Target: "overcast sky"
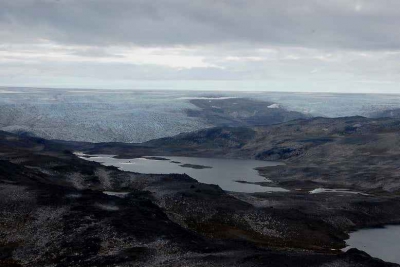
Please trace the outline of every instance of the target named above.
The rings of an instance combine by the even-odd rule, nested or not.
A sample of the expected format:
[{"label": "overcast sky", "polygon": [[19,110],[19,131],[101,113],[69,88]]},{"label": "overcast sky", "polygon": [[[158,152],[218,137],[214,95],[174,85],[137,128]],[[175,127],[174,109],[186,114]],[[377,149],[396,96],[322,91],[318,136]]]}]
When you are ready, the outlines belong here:
[{"label": "overcast sky", "polygon": [[400,93],[400,0],[274,0],[53,0],[0,0],[0,86],[64,87],[86,88],[179,89],[269,90],[276,91],[315,91]]}]

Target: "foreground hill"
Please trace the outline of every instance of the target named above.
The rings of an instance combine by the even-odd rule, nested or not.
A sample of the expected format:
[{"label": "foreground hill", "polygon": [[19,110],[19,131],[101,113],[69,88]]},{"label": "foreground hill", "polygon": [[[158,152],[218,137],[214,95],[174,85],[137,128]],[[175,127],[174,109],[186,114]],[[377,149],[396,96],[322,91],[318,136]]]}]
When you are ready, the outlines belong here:
[{"label": "foreground hill", "polygon": [[[339,199],[333,195],[319,194],[313,195],[303,192],[243,194],[234,194],[222,191],[218,186],[202,184],[185,175],[149,175],[119,171],[118,169],[83,160],[70,152],[76,149],[110,149],[112,144],[73,143],[40,139],[0,132],[0,266],[209,266],[395,266],[373,258],[355,249],[343,253],[336,249],[343,247],[349,230],[392,222],[400,222],[400,217],[396,212],[400,207],[400,201],[396,195],[378,195],[374,196],[350,195]],[[128,145],[124,149],[144,152],[157,150],[149,144],[141,145]],[[239,130],[237,139],[254,138],[246,135],[242,136]],[[227,142],[224,146],[235,146]],[[114,147],[122,148],[123,144]]]}]

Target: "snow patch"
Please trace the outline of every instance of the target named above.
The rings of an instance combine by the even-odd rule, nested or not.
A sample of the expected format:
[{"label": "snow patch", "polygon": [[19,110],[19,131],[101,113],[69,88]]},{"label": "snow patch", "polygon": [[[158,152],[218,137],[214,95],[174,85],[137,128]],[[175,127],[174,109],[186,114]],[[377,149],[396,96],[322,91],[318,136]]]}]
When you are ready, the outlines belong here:
[{"label": "snow patch", "polygon": [[21,94],[25,92],[17,91],[4,90],[0,90],[0,93],[3,94]]},{"label": "snow patch", "polygon": [[332,189],[322,188],[318,188],[308,192],[311,194],[328,193],[341,193],[352,194],[369,195],[364,193],[353,191],[348,190],[350,189]]},{"label": "snow patch", "polygon": [[130,192],[119,192],[107,191],[103,191],[103,193],[110,196],[114,196],[122,198],[126,197],[129,193]]},{"label": "snow patch", "polygon": [[273,105],[269,105],[268,108],[272,109],[276,109],[280,108],[280,105],[278,104],[271,104]]},{"label": "snow patch", "polygon": [[235,99],[239,97],[180,97],[176,99],[183,100],[218,100]]}]

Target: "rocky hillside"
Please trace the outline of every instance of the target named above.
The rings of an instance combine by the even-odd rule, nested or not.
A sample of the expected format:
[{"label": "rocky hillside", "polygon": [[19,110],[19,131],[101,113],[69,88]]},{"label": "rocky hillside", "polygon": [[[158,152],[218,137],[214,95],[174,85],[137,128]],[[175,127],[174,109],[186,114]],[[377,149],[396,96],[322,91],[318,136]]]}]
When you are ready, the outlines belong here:
[{"label": "rocky hillside", "polygon": [[307,116],[299,112],[289,111],[278,104],[273,102],[256,101],[256,100],[244,98],[215,99],[209,98],[211,99],[196,99],[189,101],[199,109],[188,109],[187,112],[188,116],[193,117],[201,118],[210,125],[217,126],[228,126],[232,127],[247,126],[256,126],[277,124],[300,118],[307,118]]},{"label": "rocky hillside", "polygon": [[388,109],[390,110],[386,110],[372,113],[371,116],[371,117],[376,118],[400,118],[400,109]]},{"label": "rocky hillside", "polygon": [[[125,172],[81,159],[71,153],[71,149],[96,149],[96,144],[57,142],[0,132],[0,266],[197,266],[339,266],[392,266],[357,250],[342,253],[336,249],[343,247],[347,231],[361,227],[400,221],[396,211],[400,208],[398,199],[394,196],[374,196],[352,195],[339,199],[324,194],[314,195],[303,192],[264,194],[228,194],[216,186],[201,184],[186,175],[149,175]],[[238,133],[238,139],[254,137]],[[370,205],[378,208],[366,213]],[[136,146],[143,151],[147,146]]]}]

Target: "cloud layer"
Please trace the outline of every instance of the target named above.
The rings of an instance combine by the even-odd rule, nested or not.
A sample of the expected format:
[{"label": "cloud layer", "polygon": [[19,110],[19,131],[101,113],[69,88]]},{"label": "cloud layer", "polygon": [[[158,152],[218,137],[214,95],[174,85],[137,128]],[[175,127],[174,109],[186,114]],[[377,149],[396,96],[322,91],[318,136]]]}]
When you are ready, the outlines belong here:
[{"label": "cloud layer", "polygon": [[270,85],[279,84],[283,87],[322,90],[336,88],[340,91],[347,85],[354,91],[396,92],[396,84],[399,80],[400,33],[397,28],[400,23],[400,1],[392,0],[371,1],[351,0],[285,0],[277,1],[255,0],[204,0],[200,1],[172,0],[149,1],[145,0],[2,0],[0,5],[0,75],[3,85],[61,86],[110,87],[122,84],[129,89],[139,80],[179,81],[183,80],[262,81]]}]

